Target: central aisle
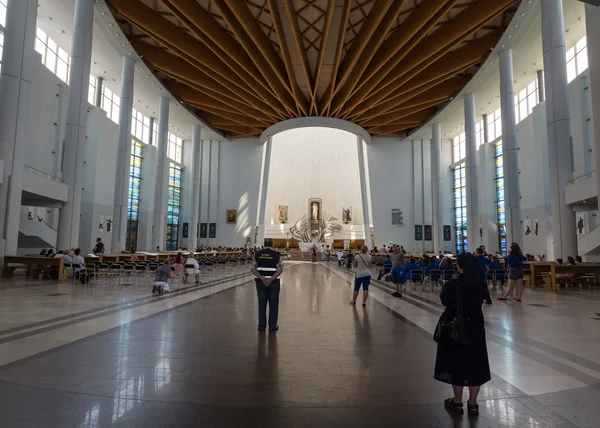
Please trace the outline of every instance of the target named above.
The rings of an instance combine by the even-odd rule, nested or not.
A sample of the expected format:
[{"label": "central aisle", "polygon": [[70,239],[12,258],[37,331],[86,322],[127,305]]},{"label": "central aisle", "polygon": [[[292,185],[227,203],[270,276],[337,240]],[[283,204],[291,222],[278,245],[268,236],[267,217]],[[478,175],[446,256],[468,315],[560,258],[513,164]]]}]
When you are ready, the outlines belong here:
[{"label": "central aisle", "polygon": [[[0,402],[0,415],[28,427],[29,417],[62,427],[146,426],[275,427],[358,427],[395,426],[434,427],[453,422],[443,409],[442,401],[450,395],[450,388],[433,380],[435,345],[428,334],[374,300],[369,301],[366,308],[349,306],[351,288],[349,282],[320,264],[288,264],[283,275],[278,333],[257,333],[256,291],[252,282],[146,318],[14,364],[0,371],[0,394],[7,398]],[[505,399],[524,397],[523,393],[495,378],[482,389],[480,400],[495,400],[482,405],[480,420],[486,426],[516,426],[525,421],[547,422],[531,413],[523,412],[508,422],[501,415],[507,412]]]}]

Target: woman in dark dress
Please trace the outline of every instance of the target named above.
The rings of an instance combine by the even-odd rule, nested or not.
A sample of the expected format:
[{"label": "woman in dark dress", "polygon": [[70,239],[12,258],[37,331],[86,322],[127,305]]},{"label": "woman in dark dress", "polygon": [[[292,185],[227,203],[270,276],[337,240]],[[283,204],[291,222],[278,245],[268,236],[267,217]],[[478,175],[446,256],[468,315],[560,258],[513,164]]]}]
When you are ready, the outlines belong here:
[{"label": "woman in dark dress", "polygon": [[480,409],[477,403],[477,397],[481,386],[491,380],[491,376],[487,352],[482,305],[486,295],[487,285],[483,277],[477,269],[476,258],[470,253],[461,253],[456,260],[459,270],[458,278],[447,282],[444,286],[440,296],[442,304],[446,307],[446,312],[448,319],[452,319],[458,314],[459,298],[467,326],[469,345],[463,347],[450,345],[445,343],[438,343],[435,370],[435,379],[453,385],[454,397],[445,400],[445,408],[463,413],[462,399],[464,386],[468,387],[470,395],[468,402],[468,410],[470,414],[477,415]]}]

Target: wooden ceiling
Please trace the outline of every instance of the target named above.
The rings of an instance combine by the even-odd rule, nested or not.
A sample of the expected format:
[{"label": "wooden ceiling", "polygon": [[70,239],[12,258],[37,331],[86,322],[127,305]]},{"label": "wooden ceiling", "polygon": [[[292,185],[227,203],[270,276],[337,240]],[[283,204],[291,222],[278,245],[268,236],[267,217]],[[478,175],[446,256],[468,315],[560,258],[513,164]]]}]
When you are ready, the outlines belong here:
[{"label": "wooden ceiling", "polygon": [[325,116],[349,120],[365,128],[373,135],[403,135],[425,122],[462,89],[499,40],[519,5],[517,0],[107,0],[117,20],[137,51],[174,95],[215,128],[231,136],[258,136],[269,126],[286,119],[309,116]]}]

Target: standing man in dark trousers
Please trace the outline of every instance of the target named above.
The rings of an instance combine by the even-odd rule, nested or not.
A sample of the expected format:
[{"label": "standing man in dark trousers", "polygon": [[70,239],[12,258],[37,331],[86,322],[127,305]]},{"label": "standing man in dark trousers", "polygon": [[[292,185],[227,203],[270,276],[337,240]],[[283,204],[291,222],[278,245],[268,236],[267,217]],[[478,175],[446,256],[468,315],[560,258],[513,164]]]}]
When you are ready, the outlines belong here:
[{"label": "standing man in dark trousers", "polygon": [[252,269],[252,271],[256,278],[256,285],[259,308],[259,319],[258,332],[265,332],[267,321],[266,310],[268,302],[269,310],[268,324],[270,332],[276,332],[279,328],[277,324],[280,288],[280,282],[279,278],[283,270],[282,258],[280,253],[272,249],[273,243],[273,239],[265,239],[265,248],[255,252]]}]

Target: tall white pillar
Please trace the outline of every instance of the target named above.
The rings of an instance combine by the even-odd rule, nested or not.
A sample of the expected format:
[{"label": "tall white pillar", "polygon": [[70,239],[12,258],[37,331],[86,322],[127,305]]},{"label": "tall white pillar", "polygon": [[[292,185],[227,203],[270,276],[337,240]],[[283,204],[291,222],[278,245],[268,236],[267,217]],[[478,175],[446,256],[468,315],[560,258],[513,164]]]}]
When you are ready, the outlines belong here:
[{"label": "tall white pillar", "polygon": [[543,56],[546,87],[546,112],[548,136],[548,169],[550,173],[550,188],[552,217],[550,222],[553,238],[552,249],[547,252],[552,253],[555,259],[577,255],[577,244],[575,214],[565,201],[565,187],[572,176],[572,170],[571,161],[572,157],[570,115],[567,81],[566,54],[564,35],[564,21],[562,0],[545,0],[541,3]]},{"label": "tall white pillar", "polygon": [[264,240],[266,202],[271,158],[272,140],[272,136],[269,136],[264,145],[260,186],[259,191],[259,201],[256,226],[254,236],[254,244],[260,246],[262,245],[261,236]]},{"label": "tall white pillar", "polygon": [[37,11],[37,0],[8,1],[0,83],[0,156],[4,161],[4,173],[3,182],[0,186],[0,227],[2,227],[2,239],[0,245],[0,267],[6,255],[13,255],[17,253],[24,167],[25,147],[29,137],[29,112],[31,85],[31,72],[33,64]]},{"label": "tall white pillar", "polygon": [[600,24],[600,7],[596,7],[591,5],[585,5],[587,36],[587,44],[589,68],[589,78],[591,105],[593,128],[594,153],[596,173],[595,178],[597,186],[598,200],[600,202],[600,172],[598,169],[600,166]]},{"label": "tall white pillar", "polygon": [[170,101],[169,97],[163,96],[159,101],[158,129],[157,136],[157,161],[154,212],[152,250],[159,249],[164,250],[166,243],[166,224],[167,220],[168,188],[169,162],[167,157],[168,153],[168,134],[169,112],[169,105]]},{"label": "tall white pillar", "polygon": [[537,73],[538,93],[540,103],[546,100],[545,91],[545,82],[544,71],[542,70],[538,70]]},{"label": "tall white pillar", "polygon": [[477,167],[476,119],[475,118],[475,94],[471,92],[464,96],[465,133],[466,149],[465,168],[466,190],[467,218],[467,228],[468,250],[472,252],[481,245],[480,230],[479,207],[479,196],[477,178],[478,174]]},{"label": "tall white pillar", "polygon": [[192,170],[190,176],[190,193],[191,197],[190,204],[189,230],[188,237],[188,250],[193,251],[198,245],[198,229],[200,204],[201,160],[201,125],[193,125],[192,142]]},{"label": "tall white pillar", "polygon": [[84,178],[84,157],[88,108],[89,74],[90,74],[93,31],[94,0],[77,0],[75,4],[71,57],[67,113],[65,131],[64,153],[70,154],[63,157],[63,177],[68,183],[68,198],[60,211],[57,248],[70,248],[78,245],[82,194]]},{"label": "tall white pillar", "polygon": [[[219,215],[218,208],[218,202],[219,196],[218,192],[219,172],[220,141],[216,140],[210,140],[210,162],[209,179],[209,196],[208,217],[209,229],[208,227],[209,244],[212,248],[219,244],[218,237],[219,233],[218,222]],[[211,223],[217,227],[214,239],[210,237]]]},{"label": "tall white pillar", "polygon": [[94,97],[95,102],[95,106],[100,108],[102,103],[102,95],[104,78],[100,77],[96,77],[95,99]]},{"label": "tall white pillar", "polygon": [[371,222],[369,212],[368,194],[367,189],[366,166],[363,142],[362,136],[357,135],[357,140],[358,160],[360,179],[361,192],[363,223],[365,238],[365,243],[367,246],[370,241],[370,226]]},{"label": "tall white pillar", "polygon": [[432,125],[431,156],[431,169],[432,191],[433,236],[433,246],[434,254],[436,255],[443,250],[443,216],[442,209],[443,205],[442,198],[442,157],[441,126],[439,122]]},{"label": "tall white pillar", "polygon": [[124,56],[122,60],[122,68],[120,102],[118,136],[117,159],[114,198],[114,209],[111,248],[111,253],[118,253],[126,249],[128,213],[128,207],[131,149],[132,143],[131,131],[135,66],[134,60],[128,56]]},{"label": "tall white pillar", "polygon": [[522,230],[521,225],[520,202],[518,147],[514,98],[514,83],[512,49],[507,49],[499,55],[502,134],[503,166],[504,192],[506,220],[506,237],[508,247],[513,242],[521,244]]}]

